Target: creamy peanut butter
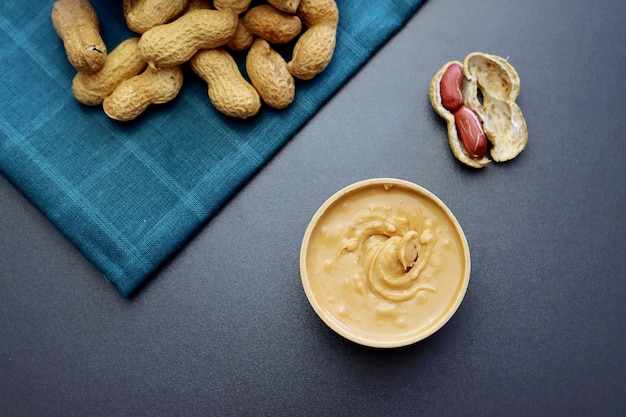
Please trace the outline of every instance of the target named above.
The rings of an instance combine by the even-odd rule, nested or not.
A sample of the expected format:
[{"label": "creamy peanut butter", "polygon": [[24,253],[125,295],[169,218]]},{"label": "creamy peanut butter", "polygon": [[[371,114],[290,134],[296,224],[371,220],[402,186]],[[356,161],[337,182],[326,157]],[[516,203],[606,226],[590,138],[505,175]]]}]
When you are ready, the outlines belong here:
[{"label": "creamy peanut butter", "polygon": [[306,232],[301,255],[301,265],[305,290],[318,315],[330,326],[346,337],[361,343],[376,346],[395,346],[418,340],[441,327],[455,311],[466,290],[469,273],[469,254],[465,238],[456,220],[445,206],[425,190],[400,180],[385,179],[359,183],[335,195],[318,212]]}]

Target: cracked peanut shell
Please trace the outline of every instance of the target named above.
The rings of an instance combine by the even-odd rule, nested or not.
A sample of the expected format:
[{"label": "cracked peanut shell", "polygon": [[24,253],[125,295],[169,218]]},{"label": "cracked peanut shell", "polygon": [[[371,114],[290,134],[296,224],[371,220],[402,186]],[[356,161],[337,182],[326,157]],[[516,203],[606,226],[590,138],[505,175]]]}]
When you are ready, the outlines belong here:
[{"label": "cracked peanut shell", "polygon": [[474,158],[464,147],[459,137],[453,112],[442,104],[441,79],[451,65],[462,65],[463,75],[461,86],[461,103],[471,109],[480,119],[484,133],[489,143],[489,154],[494,161],[503,162],[515,158],[526,146],[528,139],[526,123],[520,109],[515,102],[520,90],[520,81],[517,73],[507,60],[498,56],[475,52],[467,55],[463,62],[453,61],[447,63],[434,75],[429,89],[430,101],[435,111],[446,120],[449,143],[454,156],[463,163],[474,168],[482,168],[491,161],[488,157]]}]

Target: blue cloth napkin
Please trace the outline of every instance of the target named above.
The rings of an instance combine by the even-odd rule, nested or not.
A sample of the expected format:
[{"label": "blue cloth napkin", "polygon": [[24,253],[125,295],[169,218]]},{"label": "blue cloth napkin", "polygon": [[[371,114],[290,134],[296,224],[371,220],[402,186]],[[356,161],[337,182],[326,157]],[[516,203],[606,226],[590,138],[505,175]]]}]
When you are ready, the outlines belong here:
[{"label": "blue cloth napkin", "polygon": [[[70,91],[75,72],[68,62],[61,41],[55,33],[50,17],[53,2],[21,1],[0,2],[0,65],[2,69],[0,123],[0,172],[34,204],[106,277],[125,298],[130,295],[163,263],[235,192],[312,117],[317,110],[415,13],[424,0],[373,0],[365,3],[351,0],[338,0],[340,19],[335,55],[326,70],[313,80],[297,83],[296,99],[289,108],[278,111],[264,106],[257,116],[244,121],[226,117],[214,110],[208,99],[206,85],[188,69],[181,93],[173,102],[159,106],[152,106],[134,122],[122,123],[108,119],[100,107],[87,107],[77,102]],[[93,0],[92,4],[99,14],[102,36],[110,51],[121,41],[134,34],[127,29],[122,14],[122,1]]]}]

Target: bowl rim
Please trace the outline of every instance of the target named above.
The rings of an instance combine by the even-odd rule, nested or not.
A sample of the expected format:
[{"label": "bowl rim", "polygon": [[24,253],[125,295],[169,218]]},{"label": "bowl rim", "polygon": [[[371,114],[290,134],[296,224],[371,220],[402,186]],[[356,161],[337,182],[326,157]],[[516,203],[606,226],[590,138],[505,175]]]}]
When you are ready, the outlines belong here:
[{"label": "bowl rim", "polygon": [[[345,338],[360,345],[376,348],[396,348],[410,345],[425,339],[441,329],[452,317],[458,309],[464,298],[468,288],[471,270],[471,261],[469,247],[465,234],[460,224],[448,206],[434,194],[425,188],[412,182],[402,179],[386,177],[380,177],[358,181],[348,185],[335,192],[320,206],[311,219],[303,235],[300,253],[300,274],[303,288],[309,303],[320,319],[335,332]],[[307,258],[311,236],[323,216],[336,202],[345,197],[366,188],[383,185],[399,186],[430,200],[446,215],[453,225],[460,239],[465,261],[464,273],[458,288],[446,311],[434,321],[432,325],[420,332],[396,339],[389,339],[381,340],[367,337],[351,332],[344,326],[339,325],[340,320],[326,312],[317,301],[309,283],[307,267]]]}]

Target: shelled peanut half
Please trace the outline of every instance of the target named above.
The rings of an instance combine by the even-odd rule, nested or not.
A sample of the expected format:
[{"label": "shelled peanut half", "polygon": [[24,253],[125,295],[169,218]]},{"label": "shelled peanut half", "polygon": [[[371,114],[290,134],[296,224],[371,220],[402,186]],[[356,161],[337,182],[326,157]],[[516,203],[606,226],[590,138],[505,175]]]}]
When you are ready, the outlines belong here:
[{"label": "shelled peanut half", "polygon": [[[124,40],[108,54],[99,32],[98,16],[88,0],[56,0],[52,10],[52,22],[64,45],[69,61],[77,71],[72,83],[72,91],[77,101],[90,106],[102,106],[106,115],[121,122],[138,118],[151,104],[160,104],[173,100],[183,86],[183,66],[188,65],[208,86],[208,99],[219,112],[231,117],[243,119],[256,115],[263,105],[277,109],[287,108],[295,98],[297,83],[312,79],[325,70],[334,55],[339,17],[339,11],[335,0],[123,0],[120,9],[120,17],[137,36]],[[237,64],[236,57],[245,57],[242,67]]]}]

